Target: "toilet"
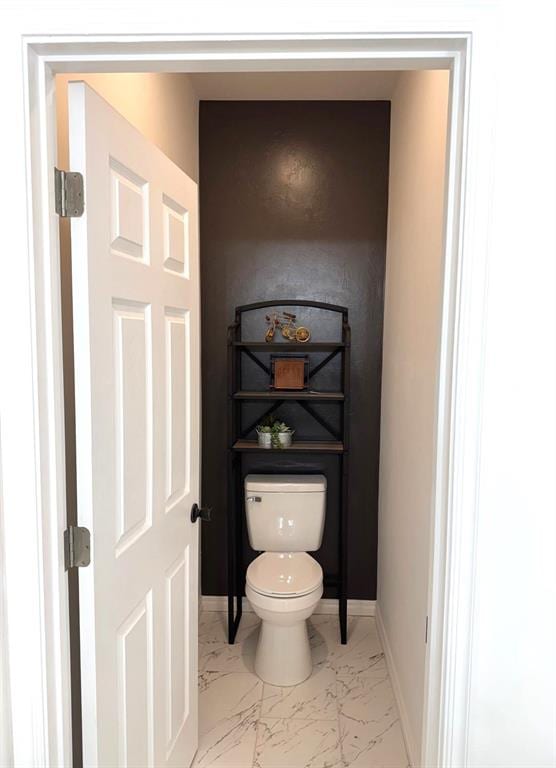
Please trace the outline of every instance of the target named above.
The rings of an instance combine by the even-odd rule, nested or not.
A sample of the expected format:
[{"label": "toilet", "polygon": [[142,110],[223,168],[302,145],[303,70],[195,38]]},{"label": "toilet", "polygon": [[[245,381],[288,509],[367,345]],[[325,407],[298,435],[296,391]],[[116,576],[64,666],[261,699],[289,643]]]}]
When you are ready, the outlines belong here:
[{"label": "toilet", "polygon": [[324,526],[326,502],[326,478],[322,475],[277,475],[249,474],[245,479],[245,506],[249,540],[252,548],[261,552],[249,566],[246,575],[246,596],[255,612],[262,620],[255,658],[255,672],[265,682],[280,686],[293,686],[311,676],[312,662],[306,621],[314,611],[323,593],[323,574],[321,566],[307,553],[320,548]]}]

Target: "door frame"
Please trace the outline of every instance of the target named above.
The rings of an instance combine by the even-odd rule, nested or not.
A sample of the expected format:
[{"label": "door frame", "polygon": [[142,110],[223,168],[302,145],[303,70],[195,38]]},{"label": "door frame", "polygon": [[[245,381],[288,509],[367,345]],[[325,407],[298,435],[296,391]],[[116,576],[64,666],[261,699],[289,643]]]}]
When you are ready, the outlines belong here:
[{"label": "door frame", "polygon": [[[31,36],[23,38],[29,232],[36,405],[35,426],[38,502],[34,520],[25,522],[25,537],[10,539],[16,550],[6,568],[15,568],[19,546],[22,563],[29,551],[29,526],[40,564],[29,578],[28,592],[43,609],[29,630],[36,633],[31,662],[39,673],[31,691],[32,708],[13,707],[14,751],[32,733],[30,758],[35,765],[71,765],[69,634],[67,581],[63,567],[63,531],[65,527],[65,477],[60,272],[58,218],[54,211],[53,168],[56,164],[55,74],[63,72],[188,72],[418,69],[443,68],[451,71],[444,233],[444,278],[430,568],[429,626],[421,765],[466,765],[473,597],[482,386],[489,189],[493,133],[469,117],[480,113],[487,127],[495,54],[483,45],[479,69],[471,31],[432,33],[398,31],[383,34],[225,35],[121,35]],[[19,652],[14,633],[22,624],[10,629],[10,669],[15,680],[29,662],[29,645]]]}]

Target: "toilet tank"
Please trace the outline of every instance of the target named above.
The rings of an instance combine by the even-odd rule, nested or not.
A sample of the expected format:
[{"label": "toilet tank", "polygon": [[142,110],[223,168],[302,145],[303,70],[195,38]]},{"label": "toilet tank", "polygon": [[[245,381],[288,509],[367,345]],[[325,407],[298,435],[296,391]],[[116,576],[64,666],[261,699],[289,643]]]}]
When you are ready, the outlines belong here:
[{"label": "toilet tank", "polygon": [[318,550],[321,545],[324,526],[326,502],[326,478],[322,475],[276,475],[250,474],[245,477],[245,505],[249,540],[252,548],[258,551],[281,552],[308,552]]}]

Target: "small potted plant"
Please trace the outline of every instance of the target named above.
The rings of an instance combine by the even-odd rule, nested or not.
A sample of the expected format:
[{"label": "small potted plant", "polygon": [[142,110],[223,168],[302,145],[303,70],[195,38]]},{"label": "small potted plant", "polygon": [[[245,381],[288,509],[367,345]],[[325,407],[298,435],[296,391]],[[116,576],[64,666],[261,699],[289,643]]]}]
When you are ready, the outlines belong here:
[{"label": "small potted plant", "polygon": [[256,428],[259,446],[270,449],[273,448],[286,448],[291,446],[294,431],[283,422],[279,421],[272,415],[265,418]]}]

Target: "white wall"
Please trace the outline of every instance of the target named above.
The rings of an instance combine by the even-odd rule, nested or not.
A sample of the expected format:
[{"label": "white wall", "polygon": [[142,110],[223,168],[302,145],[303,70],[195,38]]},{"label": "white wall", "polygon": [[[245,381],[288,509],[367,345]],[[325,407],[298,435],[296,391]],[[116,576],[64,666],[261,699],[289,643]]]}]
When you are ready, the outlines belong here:
[{"label": "white wall", "polygon": [[83,80],[87,83],[194,180],[198,182],[198,99],[189,76],[184,74],[120,73],[99,74],[57,75],[56,82],[59,163],[67,164],[67,82],[73,80]]},{"label": "white wall", "polygon": [[194,88],[200,99],[213,100],[280,100],[386,100],[390,99],[399,75],[398,71],[382,70],[380,71],[359,71],[341,72],[325,71],[303,72],[268,72],[192,73],[190,77]]},{"label": "white wall", "polygon": [[[475,584],[469,723],[468,762],[470,768],[553,768],[556,764],[556,242],[556,48],[552,42],[556,23],[556,5],[548,2],[542,14],[534,2],[531,10],[524,3],[520,15],[506,20],[498,100],[489,250],[487,331],[486,338],[479,496],[478,561]],[[535,106],[534,118],[528,106]]]},{"label": "white wall", "polygon": [[378,573],[378,612],[401,712],[406,740],[414,765],[420,756],[425,662],[425,617],[427,613],[431,497],[433,470],[435,410],[440,332],[444,182],[449,76],[446,71],[402,72],[392,98],[389,198],[386,269],[379,494]]},{"label": "white wall", "polygon": [[[5,767],[10,765],[12,756],[12,738],[11,707],[8,648],[4,640],[7,636],[7,591],[5,582],[4,569],[0,566],[0,766]],[[4,563],[5,559],[4,546],[4,535],[2,478],[1,449],[0,444],[0,564]]]}]

